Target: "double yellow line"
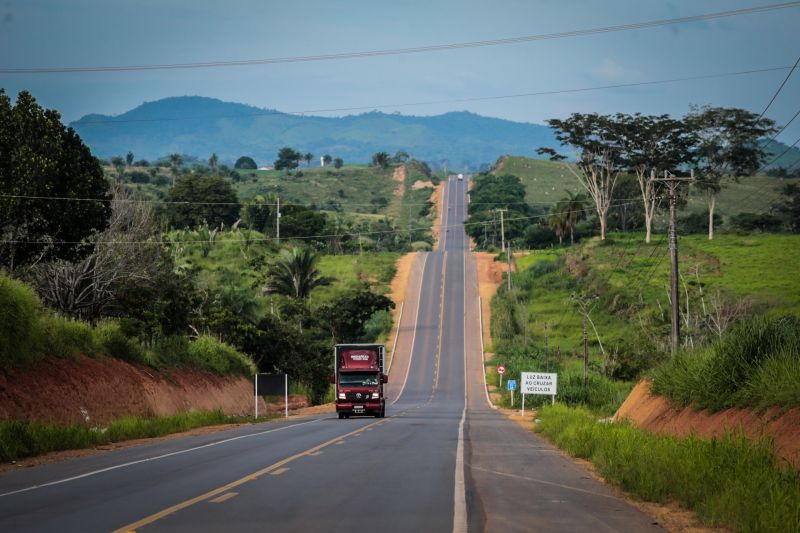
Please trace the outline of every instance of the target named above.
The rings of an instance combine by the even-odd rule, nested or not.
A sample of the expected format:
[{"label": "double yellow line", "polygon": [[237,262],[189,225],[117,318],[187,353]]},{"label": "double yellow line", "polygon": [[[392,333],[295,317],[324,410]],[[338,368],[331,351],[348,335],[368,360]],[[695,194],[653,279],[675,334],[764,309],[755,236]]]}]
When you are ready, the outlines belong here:
[{"label": "double yellow line", "polygon": [[117,529],[114,533],[123,533],[132,531],[150,524],[156,521],[196,504],[216,497],[232,489],[240,486],[248,482],[257,480],[261,476],[269,474],[302,457],[314,455],[324,448],[378,425],[389,421],[384,419],[369,424],[361,428],[343,435],[338,436],[318,445],[284,459],[225,485],[157,512],[140,520]]}]

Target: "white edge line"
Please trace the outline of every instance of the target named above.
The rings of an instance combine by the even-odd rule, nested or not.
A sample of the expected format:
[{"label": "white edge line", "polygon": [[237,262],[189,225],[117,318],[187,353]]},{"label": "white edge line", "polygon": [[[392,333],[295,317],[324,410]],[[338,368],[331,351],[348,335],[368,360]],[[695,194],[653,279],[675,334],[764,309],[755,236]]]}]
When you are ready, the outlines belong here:
[{"label": "white edge line", "polygon": [[480,295],[478,296],[479,306],[480,336],[481,336],[481,366],[484,384],[484,389],[488,405],[493,409],[498,408],[491,401],[488,391],[488,385],[486,381],[485,355],[484,348],[483,330],[482,311],[482,299]]},{"label": "white edge line", "polygon": [[408,365],[403,383],[397,397],[392,401],[390,405],[394,405],[399,400],[403,393],[409,376],[414,352],[417,327],[417,323],[419,320],[419,314],[422,290],[424,283],[424,273],[428,258],[430,254],[426,253],[423,260],[422,270],[420,276],[420,283],[415,320]]},{"label": "white edge line", "polygon": [[[468,529],[467,519],[465,477],[464,466],[464,428],[467,406],[467,370],[466,343],[462,344],[463,350],[464,372],[464,406],[459,424],[455,466],[454,492],[453,533],[466,533]],[[464,332],[466,332],[466,253],[463,248],[464,240],[464,236],[462,232],[462,245],[464,290],[463,294],[464,308],[463,322]]]},{"label": "white edge line", "polygon": [[31,486],[0,494],[0,497],[3,497],[65,483],[111,471],[143,463],[154,461],[203,449],[238,440],[262,435],[304,425],[316,422],[322,419],[312,420],[251,434],[243,435],[209,443],[191,448],[178,451],[112,466],[97,470],[88,472],[67,478]]},{"label": "white edge line", "polygon": [[404,306],[404,300],[401,303],[400,311],[397,323],[396,333],[392,347],[392,350],[390,362],[386,372],[387,376],[390,372],[394,361],[394,355],[396,350],[397,342],[399,334],[402,321],[403,312]]}]

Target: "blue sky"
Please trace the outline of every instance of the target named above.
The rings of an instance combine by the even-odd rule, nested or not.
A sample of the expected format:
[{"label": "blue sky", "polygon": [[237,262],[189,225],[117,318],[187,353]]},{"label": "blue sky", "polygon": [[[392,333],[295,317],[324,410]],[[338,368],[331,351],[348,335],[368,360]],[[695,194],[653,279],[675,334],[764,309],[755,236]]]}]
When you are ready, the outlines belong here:
[{"label": "blue sky", "polygon": [[[0,86],[13,95],[28,88],[43,105],[59,109],[68,122],[88,113],[120,114],[146,101],[179,95],[201,95],[286,111],[394,104],[574,88],[792,65],[800,53],[800,7],[777,11],[681,25],[529,43],[364,59],[195,70],[24,75],[0,74]],[[155,64],[279,57],[382,49],[522,36],[685,16],[773,3],[769,1],[536,0],[450,1],[232,1],[0,0],[0,67],[21,67]],[[578,111],[685,114],[690,103],[745,107],[760,113],[787,72],[780,72],[674,84],[573,94],[381,109],[419,115],[465,110],[485,115],[525,122],[538,122]],[[800,72],[796,72],[767,115],[783,124],[800,108]],[[800,124],[793,124],[780,139],[791,144],[800,132]]]}]

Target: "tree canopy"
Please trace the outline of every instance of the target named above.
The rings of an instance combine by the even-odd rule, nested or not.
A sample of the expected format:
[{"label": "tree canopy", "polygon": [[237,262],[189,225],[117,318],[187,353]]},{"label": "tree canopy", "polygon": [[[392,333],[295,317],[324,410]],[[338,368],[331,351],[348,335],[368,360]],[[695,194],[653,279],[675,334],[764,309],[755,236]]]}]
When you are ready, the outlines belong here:
[{"label": "tree canopy", "polygon": [[274,163],[274,168],[277,170],[284,170],[282,169],[291,170],[296,168],[299,166],[299,162],[303,156],[297,151],[289,147],[283,147],[278,151],[277,158]]},{"label": "tree canopy", "polygon": [[230,226],[239,218],[240,206],[236,193],[230,183],[223,178],[215,175],[198,176],[192,173],[178,178],[169,193],[168,198],[169,202],[188,202],[169,205],[169,217],[172,225],[179,228],[188,227],[193,228],[205,223],[214,228],[223,224]]},{"label": "tree canopy", "polygon": [[257,169],[257,165],[255,161],[252,157],[246,156],[240,156],[236,161],[234,165],[234,169],[242,169],[253,170]]},{"label": "tree canopy", "polygon": [[111,213],[109,187],[100,164],[74,130],[63,125],[57,111],[43,109],[28,91],[21,91],[14,106],[10,99],[0,88],[0,190],[7,195],[92,199],[88,201],[51,200],[27,198],[0,198],[0,229],[5,240],[18,242],[1,246],[0,263],[11,271],[40,258],[73,258],[89,251],[75,243],[106,227]]}]

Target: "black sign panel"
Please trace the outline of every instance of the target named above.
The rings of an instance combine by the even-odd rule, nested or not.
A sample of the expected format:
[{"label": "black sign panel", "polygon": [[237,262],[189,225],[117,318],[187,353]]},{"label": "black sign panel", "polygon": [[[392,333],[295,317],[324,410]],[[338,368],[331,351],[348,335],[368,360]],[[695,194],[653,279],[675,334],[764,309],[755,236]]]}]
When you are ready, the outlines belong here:
[{"label": "black sign panel", "polygon": [[261,374],[257,374],[256,378],[257,386],[257,396],[273,396],[284,395],[286,382],[285,375]]}]

